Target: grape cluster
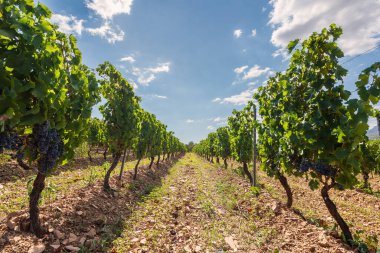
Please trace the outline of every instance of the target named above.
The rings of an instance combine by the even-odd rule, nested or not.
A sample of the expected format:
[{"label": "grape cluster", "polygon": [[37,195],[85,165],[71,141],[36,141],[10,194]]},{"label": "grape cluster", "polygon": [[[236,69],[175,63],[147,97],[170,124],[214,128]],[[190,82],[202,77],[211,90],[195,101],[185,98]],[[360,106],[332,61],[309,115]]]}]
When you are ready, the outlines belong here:
[{"label": "grape cluster", "polygon": [[299,167],[299,171],[302,173],[304,173],[308,171],[310,167],[311,168],[312,167],[312,163],[307,159],[302,159],[302,160]]},{"label": "grape cluster", "polygon": [[335,176],[335,170],[334,170],[325,162],[321,161],[317,161],[314,165],[313,167],[314,171],[320,174],[325,176],[329,176],[331,177]]},{"label": "grape cluster", "polygon": [[32,134],[28,145],[30,153],[32,159],[36,159],[38,156],[38,167],[41,172],[45,173],[49,170],[55,167],[57,160],[62,156],[63,152],[63,142],[60,137],[58,133],[55,129],[49,129],[49,125],[47,121],[42,124],[34,125]]},{"label": "grape cluster", "polygon": [[319,160],[316,162],[312,162],[307,159],[302,159],[301,164],[300,162],[299,170],[301,173],[305,173],[306,172],[310,169],[314,170],[317,173],[321,175],[332,177],[334,177],[336,174],[336,170],[334,170],[327,162],[320,160]]},{"label": "grape cluster", "polygon": [[4,149],[13,150],[18,150],[22,145],[22,141],[20,137],[19,137],[17,133],[9,131],[5,131],[0,133],[0,153],[4,153]]}]

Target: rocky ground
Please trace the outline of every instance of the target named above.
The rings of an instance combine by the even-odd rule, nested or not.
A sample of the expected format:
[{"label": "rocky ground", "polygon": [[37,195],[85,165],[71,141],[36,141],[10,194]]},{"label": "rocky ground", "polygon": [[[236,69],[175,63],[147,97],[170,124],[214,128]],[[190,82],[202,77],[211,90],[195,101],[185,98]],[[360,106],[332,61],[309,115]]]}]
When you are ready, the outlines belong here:
[{"label": "rocky ground", "polygon": [[251,190],[247,182],[236,174],[213,165],[192,154],[188,154],[175,165],[163,182],[162,186],[154,190],[132,213],[129,219],[125,221],[124,229],[121,237],[113,242],[112,252],[350,252],[350,249],[343,245],[340,239],[335,238],[336,234],[327,232],[321,228],[303,221],[300,217],[284,207],[281,203],[264,190],[257,199],[255,192]]},{"label": "rocky ground", "polygon": [[[23,177],[2,183],[4,191],[0,192],[0,218],[4,218],[0,225],[0,252],[28,252],[32,253],[51,252],[355,252],[342,242],[337,231],[331,229],[332,222],[318,194],[306,188],[307,184],[292,178],[290,182],[294,192],[295,207],[301,210],[307,218],[307,222],[283,205],[285,197],[281,188],[276,181],[260,173],[260,181],[264,186],[257,198],[255,189],[250,188],[247,180],[240,176],[234,170],[221,168],[218,164],[212,164],[193,154],[187,154],[178,160],[171,161],[149,170],[144,162],[137,181],[132,180],[131,172],[134,162],[129,162],[121,181],[117,180],[116,172],[111,179],[111,184],[117,191],[112,195],[102,192],[102,179],[105,169],[99,164],[83,164],[58,172],[49,179],[56,190],[52,197],[44,196],[41,211],[41,219],[48,232],[44,238],[39,239],[29,233],[23,231],[27,226],[26,217],[27,192],[24,192],[27,178]],[[333,197],[345,218],[351,222],[355,230],[371,225],[373,234],[378,235],[379,214],[376,210],[379,199],[375,196],[355,191],[335,192]],[[17,194],[21,196],[16,202]],[[359,211],[366,209],[368,213]]]},{"label": "rocky ground", "polygon": [[7,216],[0,225],[0,252],[28,252],[32,253],[47,252],[105,252],[109,244],[121,233],[122,225],[125,219],[128,219],[134,206],[155,187],[159,186],[162,178],[166,175],[173,162],[165,162],[153,170],[149,170],[145,166],[139,169],[139,176],[137,180],[132,180],[132,174],[128,170],[123,176],[120,182],[115,174],[111,179],[111,183],[117,191],[112,194],[104,193],[102,189],[102,180],[99,178],[90,184],[86,184],[82,187],[77,186],[67,191],[61,191],[56,200],[42,206],[40,212],[41,222],[48,231],[44,238],[39,239],[27,232],[23,232],[23,228],[28,226],[26,221],[27,213],[25,209],[7,214]]},{"label": "rocky ground", "polygon": [[[350,226],[354,235],[360,237],[362,241],[374,248],[380,248],[380,241],[376,242],[376,238],[380,239],[380,196],[375,193],[379,191],[380,180],[380,176],[375,176],[369,179],[375,194],[369,194],[359,190],[354,189],[341,191],[332,189],[330,196],[335,203],[342,216]],[[320,194],[320,190],[311,191],[309,187],[308,183],[304,178],[288,177],[288,180],[293,193],[294,199],[293,206],[301,211],[308,220],[327,229],[334,229],[335,223],[327,209]],[[280,200],[284,203],[286,202],[286,194],[278,180],[267,177],[263,172],[259,171],[259,181],[271,195],[273,197]]]}]

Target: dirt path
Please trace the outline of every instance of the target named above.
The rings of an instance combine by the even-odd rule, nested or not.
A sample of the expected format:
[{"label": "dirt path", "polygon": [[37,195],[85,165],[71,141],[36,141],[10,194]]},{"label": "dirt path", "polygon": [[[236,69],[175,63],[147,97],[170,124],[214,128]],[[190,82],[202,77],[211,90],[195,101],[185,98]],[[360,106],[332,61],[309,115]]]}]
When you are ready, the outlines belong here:
[{"label": "dirt path", "polygon": [[322,229],[303,221],[296,215],[285,208],[265,190],[257,198],[245,180],[234,173],[220,168],[207,162],[194,154],[188,154],[171,169],[160,187],[153,190],[132,212],[130,217],[124,221],[124,229],[120,237],[113,242],[113,249],[109,252],[274,252],[350,252],[339,240],[331,236]]}]

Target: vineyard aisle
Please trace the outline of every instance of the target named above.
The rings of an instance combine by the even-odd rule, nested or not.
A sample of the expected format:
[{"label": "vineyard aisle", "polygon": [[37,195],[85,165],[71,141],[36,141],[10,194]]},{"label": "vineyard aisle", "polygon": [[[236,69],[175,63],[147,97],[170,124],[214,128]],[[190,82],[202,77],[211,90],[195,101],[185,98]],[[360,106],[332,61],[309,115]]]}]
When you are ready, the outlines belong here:
[{"label": "vineyard aisle", "polygon": [[121,236],[112,243],[110,252],[273,252],[277,249],[283,252],[350,252],[339,240],[332,237],[321,229],[305,222],[295,214],[287,210],[264,190],[257,199],[250,189],[248,182],[233,172],[220,168],[216,164],[211,164],[194,154],[188,153],[173,166],[163,181],[161,186],[153,189],[151,193],[145,197],[143,201],[133,209],[130,217],[124,221]]}]

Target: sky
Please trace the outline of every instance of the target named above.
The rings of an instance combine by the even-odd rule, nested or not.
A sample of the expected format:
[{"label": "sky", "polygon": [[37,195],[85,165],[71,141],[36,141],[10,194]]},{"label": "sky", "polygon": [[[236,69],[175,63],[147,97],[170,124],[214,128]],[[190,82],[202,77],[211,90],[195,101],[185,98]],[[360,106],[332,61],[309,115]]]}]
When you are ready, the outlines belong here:
[{"label": "sky", "polygon": [[[286,70],[288,63],[288,57],[285,50],[288,42],[297,38],[304,39],[314,31],[318,31],[332,23],[342,26],[344,33],[338,43],[345,53],[340,63],[350,72],[345,79],[346,90],[355,91],[355,82],[360,71],[380,59],[380,0],[275,0],[269,1],[257,0],[63,0],[40,0],[53,11],[52,22],[58,25],[60,30],[68,34],[74,34],[78,40],[78,46],[82,52],[84,63],[93,68],[105,61],[110,61],[135,88],[135,93],[142,98],[142,107],[157,116],[183,142],[198,141],[206,137],[208,133],[226,124],[227,117],[231,115],[232,109],[242,109],[256,89],[276,72]],[[98,110],[94,107],[93,116],[102,117]],[[375,127],[375,120],[370,119],[370,127]]]}]

